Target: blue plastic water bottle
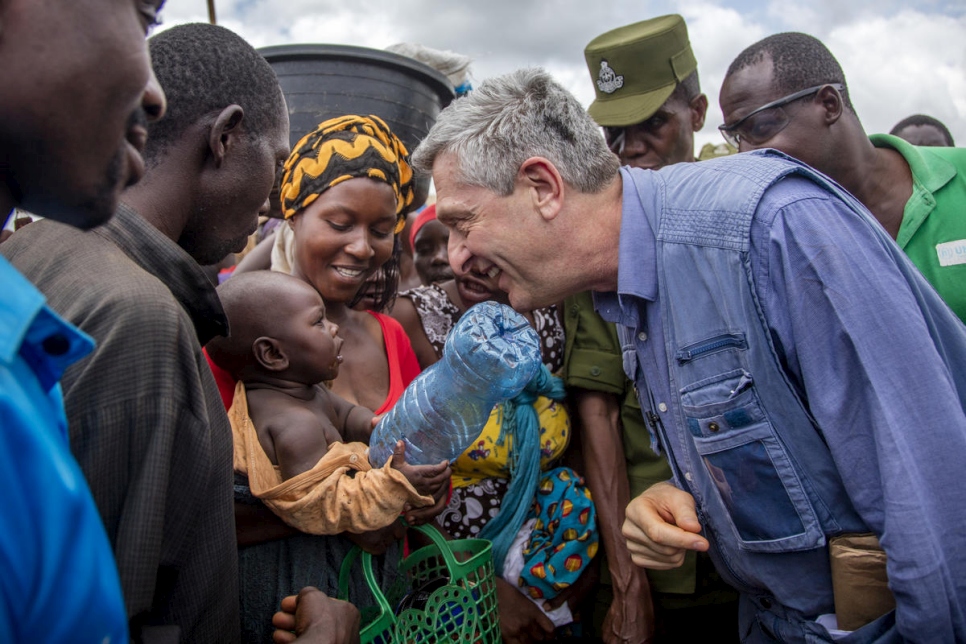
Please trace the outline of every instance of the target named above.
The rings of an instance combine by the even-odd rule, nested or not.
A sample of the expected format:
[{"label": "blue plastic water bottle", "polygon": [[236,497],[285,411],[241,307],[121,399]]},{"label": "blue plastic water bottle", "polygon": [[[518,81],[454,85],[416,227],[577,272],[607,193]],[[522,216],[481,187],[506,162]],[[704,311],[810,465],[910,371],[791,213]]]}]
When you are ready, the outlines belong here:
[{"label": "blue plastic water bottle", "polygon": [[453,461],[478,438],[494,405],[518,395],[536,374],[541,364],[540,342],[537,334],[525,318],[508,306],[493,302],[483,302],[472,307],[463,314],[448,336],[441,360],[423,371],[407,388],[397,403],[382,419],[373,431],[370,441],[369,460],[374,467],[382,467],[392,455],[396,442],[401,439],[406,443],[406,461],[415,464],[435,464],[445,460]]}]

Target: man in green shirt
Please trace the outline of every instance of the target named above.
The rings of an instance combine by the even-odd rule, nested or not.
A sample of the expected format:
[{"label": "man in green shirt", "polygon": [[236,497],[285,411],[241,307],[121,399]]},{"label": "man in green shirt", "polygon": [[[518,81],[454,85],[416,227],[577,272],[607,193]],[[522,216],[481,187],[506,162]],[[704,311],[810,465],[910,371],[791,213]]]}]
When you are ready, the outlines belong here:
[{"label": "man in green shirt", "polygon": [[[801,160],[834,179],[863,203],[915,264],[959,318],[966,321],[966,150],[960,148],[916,147],[892,135],[866,135],[852,105],[842,69],[823,42],[801,33],[778,33],[748,47],[731,64],[719,95],[725,124],[720,129],[742,151],[767,147],[775,148]],[[843,239],[843,251],[850,250]]]},{"label": "man in green shirt", "polygon": [[[623,371],[621,351],[614,325],[603,321],[595,311],[589,291],[567,299],[564,310],[566,341],[566,379],[581,427],[586,480],[594,496],[613,594],[598,592],[598,602],[607,612],[601,631],[605,642],[642,642],[653,632],[656,641],[729,641],[737,631],[737,594],[718,578],[707,556],[690,553],[683,567],[669,571],[645,571],[632,563],[620,530],[628,501],[655,483],[671,479],[671,471],[664,458],[651,451],[647,429],[633,386]],[[696,63],[682,17],[669,15],[621,27],[598,36],[585,48],[585,56],[597,96],[588,111],[603,128],[609,146],[624,164],[653,170],[675,163],[695,161],[693,133],[703,127],[708,102],[700,90]]]}]

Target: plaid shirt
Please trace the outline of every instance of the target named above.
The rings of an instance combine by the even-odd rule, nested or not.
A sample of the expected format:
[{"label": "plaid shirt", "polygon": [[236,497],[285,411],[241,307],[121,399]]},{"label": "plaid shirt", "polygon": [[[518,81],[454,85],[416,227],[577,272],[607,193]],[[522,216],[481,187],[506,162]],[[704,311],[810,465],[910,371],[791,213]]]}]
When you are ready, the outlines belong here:
[{"label": "plaid shirt", "polygon": [[214,289],[193,259],[131,209],[121,205],[115,217],[105,226],[85,233],[47,219],[27,226],[2,245],[3,254],[43,291],[54,309],[97,340],[96,352],[69,368],[62,379],[72,450],[89,482],[115,552],[133,635],[152,630],[155,636],[175,636],[187,642],[231,642],[239,640],[237,560],[232,501],[232,435],[218,391],[200,346],[214,335],[227,333],[227,321]]}]

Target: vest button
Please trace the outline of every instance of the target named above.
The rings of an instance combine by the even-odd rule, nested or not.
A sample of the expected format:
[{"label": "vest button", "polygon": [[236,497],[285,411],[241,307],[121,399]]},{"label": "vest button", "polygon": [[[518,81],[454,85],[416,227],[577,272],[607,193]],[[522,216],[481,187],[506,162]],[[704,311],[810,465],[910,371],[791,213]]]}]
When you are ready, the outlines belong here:
[{"label": "vest button", "polygon": [[716,432],[719,430],[719,426],[716,422],[713,422],[709,423],[708,428],[711,432]]},{"label": "vest button", "polygon": [[763,609],[767,610],[771,608],[772,606],[772,602],[769,598],[765,597],[764,597],[760,599],[760,605]]},{"label": "vest button", "polygon": [[595,366],[590,369],[590,374],[593,376],[599,376],[601,372],[600,368]]},{"label": "vest button", "polygon": [[63,334],[57,333],[45,338],[42,342],[42,346],[45,352],[50,355],[55,357],[64,355],[70,350],[70,342]]},{"label": "vest button", "polygon": [[645,332],[641,331],[637,336],[639,341],[644,342],[646,341],[648,336]]}]

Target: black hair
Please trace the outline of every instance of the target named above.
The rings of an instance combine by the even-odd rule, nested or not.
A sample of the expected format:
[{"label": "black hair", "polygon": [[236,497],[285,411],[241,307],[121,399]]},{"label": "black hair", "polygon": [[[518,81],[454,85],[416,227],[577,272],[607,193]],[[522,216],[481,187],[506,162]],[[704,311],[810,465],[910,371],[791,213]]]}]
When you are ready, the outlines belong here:
[{"label": "black hair", "polygon": [[681,81],[677,85],[670,98],[675,98],[688,104],[701,93],[698,72],[699,71],[695,70]]},{"label": "black hair", "polygon": [[[401,243],[402,232],[394,236],[393,250],[390,258],[375,272],[378,273],[376,290],[373,296],[374,301],[371,310],[382,313],[387,313],[392,310],[395,301],[398,294],[398,288],[400,276],[400,267],[402,250]],[[348,304],[348,308],[352,308],[366,296],[366,283],[357,293]]]},{"label": "black hair", "polygon": [[780,94],[787,95],[810,87],[834,83],[841,83],[846,88],[841,92],[845,106],[854,113],[843,71],[837,60],[821,41],[809,35],[796,32],[785,32],[766,37],[742,51],[729,67],[726,76],[730,76],[736,72],[769,58],[773,63],[773,81]]},{"label": "black hair", "polygon": [[907,127],[912,126],[931,126],[940,131],[945,139],[948,146],[953,147],[955,146],[953,138],[947,127],[939,120],[927,115],[920,114],[916,114],[903,119],[890,130],[889,134],[898,136],[901,131]]},{"label": "black hair", "polygon": [[276,75],[270,65],[254,48],[238,35],[223,27],[202,23],[177,25],[147,39],[157,80],[167,96],[167,110],[163,119],[149,126],[145,155],[149,162],[163,155],[167,147],[191,125],[207,114],[219,111],[232,104],[237,104],[244,110],[243,131],[252,136],[260,136],[280,121],[284,104]]}]

